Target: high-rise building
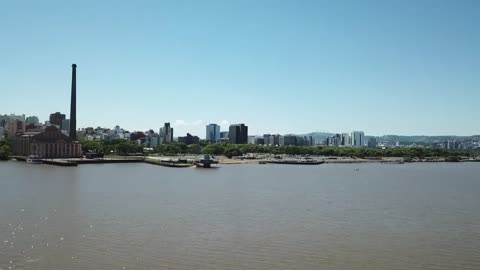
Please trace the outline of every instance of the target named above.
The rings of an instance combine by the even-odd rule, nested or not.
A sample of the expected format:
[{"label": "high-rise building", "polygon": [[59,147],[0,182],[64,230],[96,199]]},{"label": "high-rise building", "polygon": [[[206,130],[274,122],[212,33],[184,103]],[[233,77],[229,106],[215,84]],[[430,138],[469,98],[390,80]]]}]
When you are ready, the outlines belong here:
[{"label": "high-rise building", "polygon": [[458,143],[454,140],[449,140],[448,142],[447,140],[447,145],[446,149],[451,150],[457,150],[458,148]]},{"label": "high-rise building", "polygon": [[168,144],[173,142],[173,128],[170,127],[170,123],[168,122],[166,123],[164,123],[164,127],[160,128],[159,134],[160,138],[159,144]]},{"label": "high-rise building", "polygon": [[263,145],[264,143],[264,139],[261,137],[256,137],[255,140],[255,144],[258,145]]},{"label": "high-rise building", "polygon": [[369,137],[368,143],[368,147],[371,148],[376,148],[378,143],[377,142],[376,138],[375,137],[371,137],[370,139]]},{"label": "high-rise building", "polygon": [[116,125],[113,130],[113,133],[116,135],[120,134],[121,132],[122,134],[122,130],[120,126],[118,125]]},{"label": "high-rise building", "polygon": [[255,136],[248,136],[248,144],[255,144],[256,140],[257,137]]},{"label": "high-rise building", "polygon": [[186,136],[180,136],[178,137],[178,141],[179,143],[183,143],[187,145],[194,144],[198,144],[199,142],[199,137],[197,136],[193,136],[189,133],[188,132]]},{"label": "high-rise building", "polygon": [[297,136],[296,141],[297,139],[297,146],[301,146],[305,145],[305,141],[304,137],[300,136]]},{"label": "high-rise building", "polygon": [[297,145],[297,137],[293,135],[287,135],[283,136],[283,144],[280,145],[293,146]]},{"label": "high-rise building", "polygon": [[326,145],[329,146],[335,146],[337,147],[343,145],[343,135],[339,134],[334,134],[336,135],[327,138],[326,141]]},{"label": "high-rise building", "polygon": [[229,132],[227,131],[224,131],[220,132],[220,142],[223,142],[224,143],[229,141]]},{"label": "high-rise building", "polygon": [[8,121],[7,121],[5,126],[4,127],[4,132],[10,136],[13,136],[18,135],[24,133],[26,128],[25,123],[24,121],[18,120],[10,120]]},{"label": "high-rise building", "polygon": [[306,145],[311,146],[315,145],[315,140],[314,142],[313,136],[305,136]]},{"label": "high-rise building", "polygon": [[220,139],[220,126],[216,124],[210,124],[206,126],[206,141],[209,142],[218,142]]},{"label": "high-rise building", "polygon": [[274,135],[272,135],[273,139],[273,145],[276,146],[280,145],[280,137],[282,137],[278,134]]},{"label": "high-rise building", "polygon": [[247,144],[248,140],[248,126],[247,126],[243,124],[237,124],[233,125],[230,125],[229,130],[229,142],[235,144]]},{"label": "high-rise building", "polygon": [[56,126],[61,127],[62,123],[62,121],[66,119],[66,115],[64,114],[59,113],[61,112],[58,112],[50,114],[49,121],[51,125],[55,125]]},{"label": "high-rise building", "polygon": [[264,134],[263,137],[264,144],[267,145],[277,146],[280,145],[280,137],[282,137],[278,134],[274,135],[270,134]]},{"label": "high-rise building", "polygon": [[158,133],[149,133],[147,139],[147,146],[151,148],[155,148],[158,147],[160,139],[160,137]]},{"label": "high-rise building", "polygon": [[349,133],[343,133],[341,136],[341,145],[344,146],[351,146],[351,137]]},{"label": "high-rise building", "polygon": [[30,116],[28,117],[27,117],[25,122],[27,123],[25,124],[29,124],[38,125],[39,123],[39,118],[36,116]]},{"label": "high-rise building", "polygon": [[353,131],[351,134],[351,138],[352,146],[357,147],[362,147],[365,145],[364,140],[364,132],[360,131]]},{"label": "high-rise building", "polygon": [[338,146],[338,141],[336,136],[331,136],[327,138],[326,141],[326,145],[329,146]]},{"label": "high-rise building", "polygon": [[25,124],[25,115],[19,115],[11,114],[9,115],[0,115],[0,127],[2,130],[2,134],[0,135],[4,135],[6,134],[10,136],[14,136],[18,134],[21,134],[25,132],[26,125]]},{"label": "high-rise building", "polygon": [[337,134],[335,135],[336,145],[334,146],[340,146],[342,142],[342,138],[341,134]]},{"label": "high-rise building", "polygon": [[61,128],[60,127],[61,131],[64,131],[69,132],[70,130],[70,120],[68,119],[66,119],[62,121]]},{"label": "high-rise building", "polygon": [[4,114],[6,115],[0,115],[0,125],[1,127],[3,122],[3,127],[8,120],[14,121],[17,120],[25,122],[25,115],[18,115],[12,114],[8,115]]},{"label": "high-rise building", "polygon": [[271,145],[273,144],[272,135],[270,134],[264,134],[263,136],[264,144],[267,145]]}]

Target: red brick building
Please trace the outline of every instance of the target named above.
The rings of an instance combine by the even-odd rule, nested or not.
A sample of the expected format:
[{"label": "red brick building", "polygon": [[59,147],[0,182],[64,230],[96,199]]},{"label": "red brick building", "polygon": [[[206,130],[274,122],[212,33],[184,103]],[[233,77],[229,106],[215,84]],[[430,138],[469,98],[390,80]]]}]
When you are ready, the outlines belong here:
[{"label": "red brick building", "polygon": [[69,137],[64,134],[55,126],[48,126],[43,132],[37,133],[27,133],[21,136],[16,137],[13,141],[13,151],[15,155],[24,156],[33,155],[44,158],[78,158],[82,157],[82,148],[79,142],[72,141]]}]

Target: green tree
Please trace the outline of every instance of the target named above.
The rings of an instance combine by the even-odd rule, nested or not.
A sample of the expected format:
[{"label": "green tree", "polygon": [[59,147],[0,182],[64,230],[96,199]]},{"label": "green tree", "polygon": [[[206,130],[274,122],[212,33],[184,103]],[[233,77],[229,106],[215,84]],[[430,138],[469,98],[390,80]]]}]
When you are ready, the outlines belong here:
[{"label": "green tree", "polygon": [[176,149],[179,149],[179,152],[176,153],[183,153],[188,152],[188,146],[184,143],[174,143],[172,144],[176,146]]},{"label": "green tree", "polygon": [[226,157],[231,158],[234,156],[241,156],[243,154],[239,147],[236,145],[227,145],[225,149],[224,154]]},{"label": "green tree", "polygon": [[191,154],[200,154],[202,151],[202,149],[200,145],[196,144],[190,144],[192,145],[188,145],[186,151]]},{"label": "green tree", "polygon": [[225,150],[224,145],[220,144],[209,144],[202,149],[202,153],[213,155],[220,155],[224,154]]},{"label": "green tree", "polygon": [[122,155],[134,154],[143,153],[143,147],[134,143],[126,141],[124,141],[115,145],[115,148],[117,152],[117,154]]},{"label": "green tree", "polygon": [[10,147],[6,144],[4,144],[0,146],[0,160],[7,160],[9,159],[11,154],[10,149]]},{"label": "green tree", "polygon": [[101,143],[97,141],[81,141],[82,149],[83,151],[88,152],[96,152],[98,153],[103,152],[104,149],[103,148],[102,143]]},{"label": "green tree", "polygon": [[181,147],[181,145],[177,144],[163,144],[159,146],[156,149],[157,152],[164,155],[174,155],[182,152]]}]

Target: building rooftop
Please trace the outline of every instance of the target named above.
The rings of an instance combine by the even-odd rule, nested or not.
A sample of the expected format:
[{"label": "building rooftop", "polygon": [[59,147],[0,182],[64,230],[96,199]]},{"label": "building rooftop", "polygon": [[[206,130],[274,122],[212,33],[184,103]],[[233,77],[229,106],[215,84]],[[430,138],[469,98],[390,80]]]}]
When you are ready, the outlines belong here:
[{"label": "building rooftop", "polygon": [[33,136],[32,140],[39,142],[55,143],[59,141],[71,142],[72,140],[67,136],[60,131],[57,127],[53,126],[49,126],[44,131]]}]

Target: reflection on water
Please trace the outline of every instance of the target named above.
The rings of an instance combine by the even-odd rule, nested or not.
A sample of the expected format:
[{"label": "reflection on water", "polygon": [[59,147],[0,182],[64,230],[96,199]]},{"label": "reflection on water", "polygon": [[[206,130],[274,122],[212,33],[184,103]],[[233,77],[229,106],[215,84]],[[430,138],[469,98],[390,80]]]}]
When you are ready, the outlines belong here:
[{"label": "reflection on water", "polygon": [[251,165],[225,166],[217,170],[165,168],[143,164],[87,165],[71,168],[29,165],[24,163],[0,163],[0,270],[9,269],[480,269],[480,164],[340,165],[306,166]]}]

